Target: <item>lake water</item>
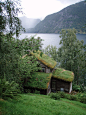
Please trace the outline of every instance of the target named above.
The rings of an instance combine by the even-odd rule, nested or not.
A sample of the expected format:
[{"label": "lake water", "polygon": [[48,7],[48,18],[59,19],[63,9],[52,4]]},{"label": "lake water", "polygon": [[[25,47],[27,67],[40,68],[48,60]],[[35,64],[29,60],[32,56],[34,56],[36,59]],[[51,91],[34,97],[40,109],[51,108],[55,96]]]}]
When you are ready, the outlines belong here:
[{"label": "lake water", "polygon": [[[32,36],[36,35],[35,38],[39,37],[44,40],[42,41],[43,45],[42,48],[44,48],[48,46],[48,45],[52,45],[57,47],[57,50],[60,46],[59,43],[61,39],[59,36],[61,35],[59,34],[45,34],[41,33],[43,34],[37,33],[39,34],[33,33],[25,33],[21,35],[20,35],[19,39],[24,39],[26,37],[30,38]],[[81,40],[79,41],[83,40],[85,45],[86,43],[86,34],[77,34],[76,37],[77,35],[77,39]]]}]

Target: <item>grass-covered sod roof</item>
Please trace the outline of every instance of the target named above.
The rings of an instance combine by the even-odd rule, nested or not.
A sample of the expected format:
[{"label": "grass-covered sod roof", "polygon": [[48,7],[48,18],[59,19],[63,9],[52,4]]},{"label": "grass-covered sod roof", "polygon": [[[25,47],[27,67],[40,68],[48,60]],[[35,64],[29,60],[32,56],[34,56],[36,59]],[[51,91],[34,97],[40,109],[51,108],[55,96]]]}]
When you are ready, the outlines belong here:
[{"label": "grass-covered sod roof", "polygon": [[26,85],[33,88],[46,89],[47,89],[51,79],[52,75],[52,73],[45,73],[39,72],[35,72],[32,76],[30,80],[29,78],[29,83],[28,81]]},{"label": "grass-covered sod roof", "polygon": [[62,69],[63,68],[57,68],[53,73],[53,77],[56,78],[61,79],[65,81],[72,82],[74,78],[74,73],[70,71]]},{"label": "grass-covered sod roof", "polygon": [[41,55],[42,52],[40,51],[38,51],[34,53],[32,51],[31,54],[33,55],[40,61],[47,66],[51,68],[54,68],[56,65],[58,63],[51,58],[45,54],[44,53]]}]

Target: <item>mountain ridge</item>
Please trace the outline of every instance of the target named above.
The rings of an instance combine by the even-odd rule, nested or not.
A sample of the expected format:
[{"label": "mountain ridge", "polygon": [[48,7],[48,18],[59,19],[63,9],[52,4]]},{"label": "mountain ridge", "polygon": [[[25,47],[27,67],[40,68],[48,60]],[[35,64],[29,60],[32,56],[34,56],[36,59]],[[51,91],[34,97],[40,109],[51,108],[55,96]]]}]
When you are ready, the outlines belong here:
[{"label": "mountain ridge", "polygon": [[66,29],[75,28],[77,31],[77,33],[86,33],[86,28],[83,28],[84,25],[85,27],[86,21],[86,11],[85,13],[86,9],[86,4],[83,0],[82,2],[77,3],[69,6],[65,8],[60,11],[49,15],[44,18],[44,20],[43,20],[36,25],[33,29],[29,29],[28,33],[29,32],[36,33],[58,33],[62,30],[60,29]]}]

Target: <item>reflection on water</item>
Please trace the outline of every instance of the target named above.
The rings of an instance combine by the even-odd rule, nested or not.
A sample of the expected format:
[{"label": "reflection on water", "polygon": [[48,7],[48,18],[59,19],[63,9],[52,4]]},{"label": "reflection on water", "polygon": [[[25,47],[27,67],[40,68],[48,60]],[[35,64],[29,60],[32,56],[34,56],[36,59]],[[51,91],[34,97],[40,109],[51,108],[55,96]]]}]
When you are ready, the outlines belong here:
[{"label": "reflection on water", "polygon": [[[60,46],[59,43],[61,39],[59,36],[61,34],[41,34],[37,33],[39,34],[33,33],[25,33],[21,35],[20,35],[19,39],[25,39],[23,38],[27,37],[31,38],[29,37],[34,36],[36,37],[35,38],[39,37],[44,40],[42,41],[43,45],[42,48],[43,46],[43,48],[49,45],[52,45],[57,47],[57,50]],[[77,38],[81,41],[82,39],[84,42],[85,45],[86,43],[86,34],[76,34]],[[36,35],[37,36],[35,36],[35,35]]]}]

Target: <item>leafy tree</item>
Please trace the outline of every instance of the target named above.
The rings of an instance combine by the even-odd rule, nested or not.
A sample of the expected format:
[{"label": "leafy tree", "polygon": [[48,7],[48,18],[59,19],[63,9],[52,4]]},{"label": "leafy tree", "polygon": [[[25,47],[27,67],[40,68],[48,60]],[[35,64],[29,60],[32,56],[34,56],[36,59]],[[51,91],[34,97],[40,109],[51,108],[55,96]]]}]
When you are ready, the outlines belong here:
[{"label": "leafy tree", "polygon": [[26,38],[22,40],[21,41],[22,46],[26,54],[27,53],[29,52],[27,51],[35,51],[43,49],[42,48],[42,42],[41,44],[42,40],[40,37],[36,38],[34,37],[36,36],[34,36],[30,38]]},{"label": "leafy tree", "polygon": [[18,78],[19,76],[18,82],[23,89],[28,80],[29,79],[31,78],[33,73],[41,69],[42,68],[38,66],[39,64],[39,63],[35,57],[29,55],[23,56],[19,61],[18,67],[19,65],[18,70],[18,74],[17,72]]},{"label": "leafy tree", "polygon": [[48,56],[52,58],[56,61],[57,61],[57,57],[58,53],[57,55],[57,50],[56,46],[48,45],[44,50],[43,48],[43,52],[48,55]]},{"label": "leafy tree", "polygon": [[[37,61],[32,57],[30,57],[27,59],[28,58],[22,59],[22,56],[28,53],[28,50],[32,51],[36,49],[35,48],[38,50],[40,49],[41,45],[41,38],[40,41],[38,37],[36,40],[33,36],[33,38],[20,40],[13,38],[11,38],[9,42],[8,37],[8,36],[2,34],[2,39],[3,37],[1,45],[0,58],[0,76],[2,76],[2,79],[4,75],[6,75],[6,79],[9,81],[12,81],[13,80],[17,82],[19,80],[19,76],[23,76],[21,77],[27,76],[25,77],[29,76],[30,72],[31,74],[33,69],[35,72],[37,69]],[[26,75],[24,75],[24,71],[27,71],[26,73],[28,74]],[[31,62],[29,63],[26,62]]]},{"label": "leafy tree", "polygon": [[[1,0],[0,5],[0,15],[1,13],[0,18],[0,32],[4,32],[5,30],[5,33],[9,34],[11,37],[13,34],[17,34],[15,35],[18,36],[20,31],[23,30],[24,30],[21,24],[21,22],[17,16],[18,16],[18,13],[22,12],[20,6],[20,2],[16,0],[15,1],[13,0],[5,0],[3,1]],[[10,40],[10,37],[9,38]]]},{"label": "leafy tree", "polygon": [[75,80],[73,81],[77,82],[78,85],[80,83],[79,80],[81,81],[82,78],[83,80],[84,74],[84,70],[86,67],[85,62],[86,64],[85,60],[86,62],[85,52],[83,44],[83,41],[79,41],[76,37],[76,30],[74,29],[68,29],[66,30],[62,30],[60,34],[61,34],[60,37],[62,38],[60,42],[61,46],[58,50],[58,62],[60,62],[60,65],[61,67],[74,72],[75,76]]},{"label": "leafy tree", "polygon": [[18,68],[18,62],[20,57],[17,53],[17,49],[16,51],[15,46],[16,43],[14,38],[10,38],[12,39],[9,41],[8,40],[8,36],[4,35],[2,35],[0,36],[2,40],[1,44],[0,55],[0,77],[2,77],[3,79],[4,75],[6,75],[6,79],[10,81],[14,80],[15,82],[15,78],[18,77],[16,75],[16,71]]},{"label": "leafy tree", "polygon": [[[16,36],[18,36],[20,31],[21,31],[22,28],[21,23],[17,16],[19,14],[17,13],[22,11],[21,10],[18,6],[19,6],[19,2],[15,0],[16,1],[10,0],[1,0],[0,3],[0,77],[2,77],[6,74],[7,79],[12,80],[13,80],[13,76],[14,76],[16,72],[15,71],[17,68],[19,57],[19,56],[16,51],[15,46],[16,42],[14,41],[16,40],[11,37],[13,36],[11,35],[16,34]],[[3,34],[4,31],[6,35]]]},{"label": "leafy tree", "polygon": [[[0,2],[0,15],[1,13],[0,19],[1,23],[0,21],[0,79],[2,80],[5,75],[7,81],[8,80],[10,82],[15,81],[15,82],[20,84],[20,85],[24,86],[24,83],[27,79],[27,77],[31,78],[31,74],[39,69],[39,67],[37,67],[37,63],[38,64],[35,58],[31,57],[23,59],[22,60],[22,56],[28,53],[28,49],[30,52],[32,49],[32,51],[36,50],[41,49],[41,41],[42,41],[39,37],[36,39],[33,37],[29,38],[31,39],[26,38],[22,40],[16,39],[12,37],[14,33],[17,37],[22,29],[21,22],[18,18],[17,16],[19,11],[20,13],[21,11],[21,9],[17,6],[19,6],[19,2],[17,1],[9,0],[5,0]],[[5,36],[3,33],[4,31],[6,34]]]}]

